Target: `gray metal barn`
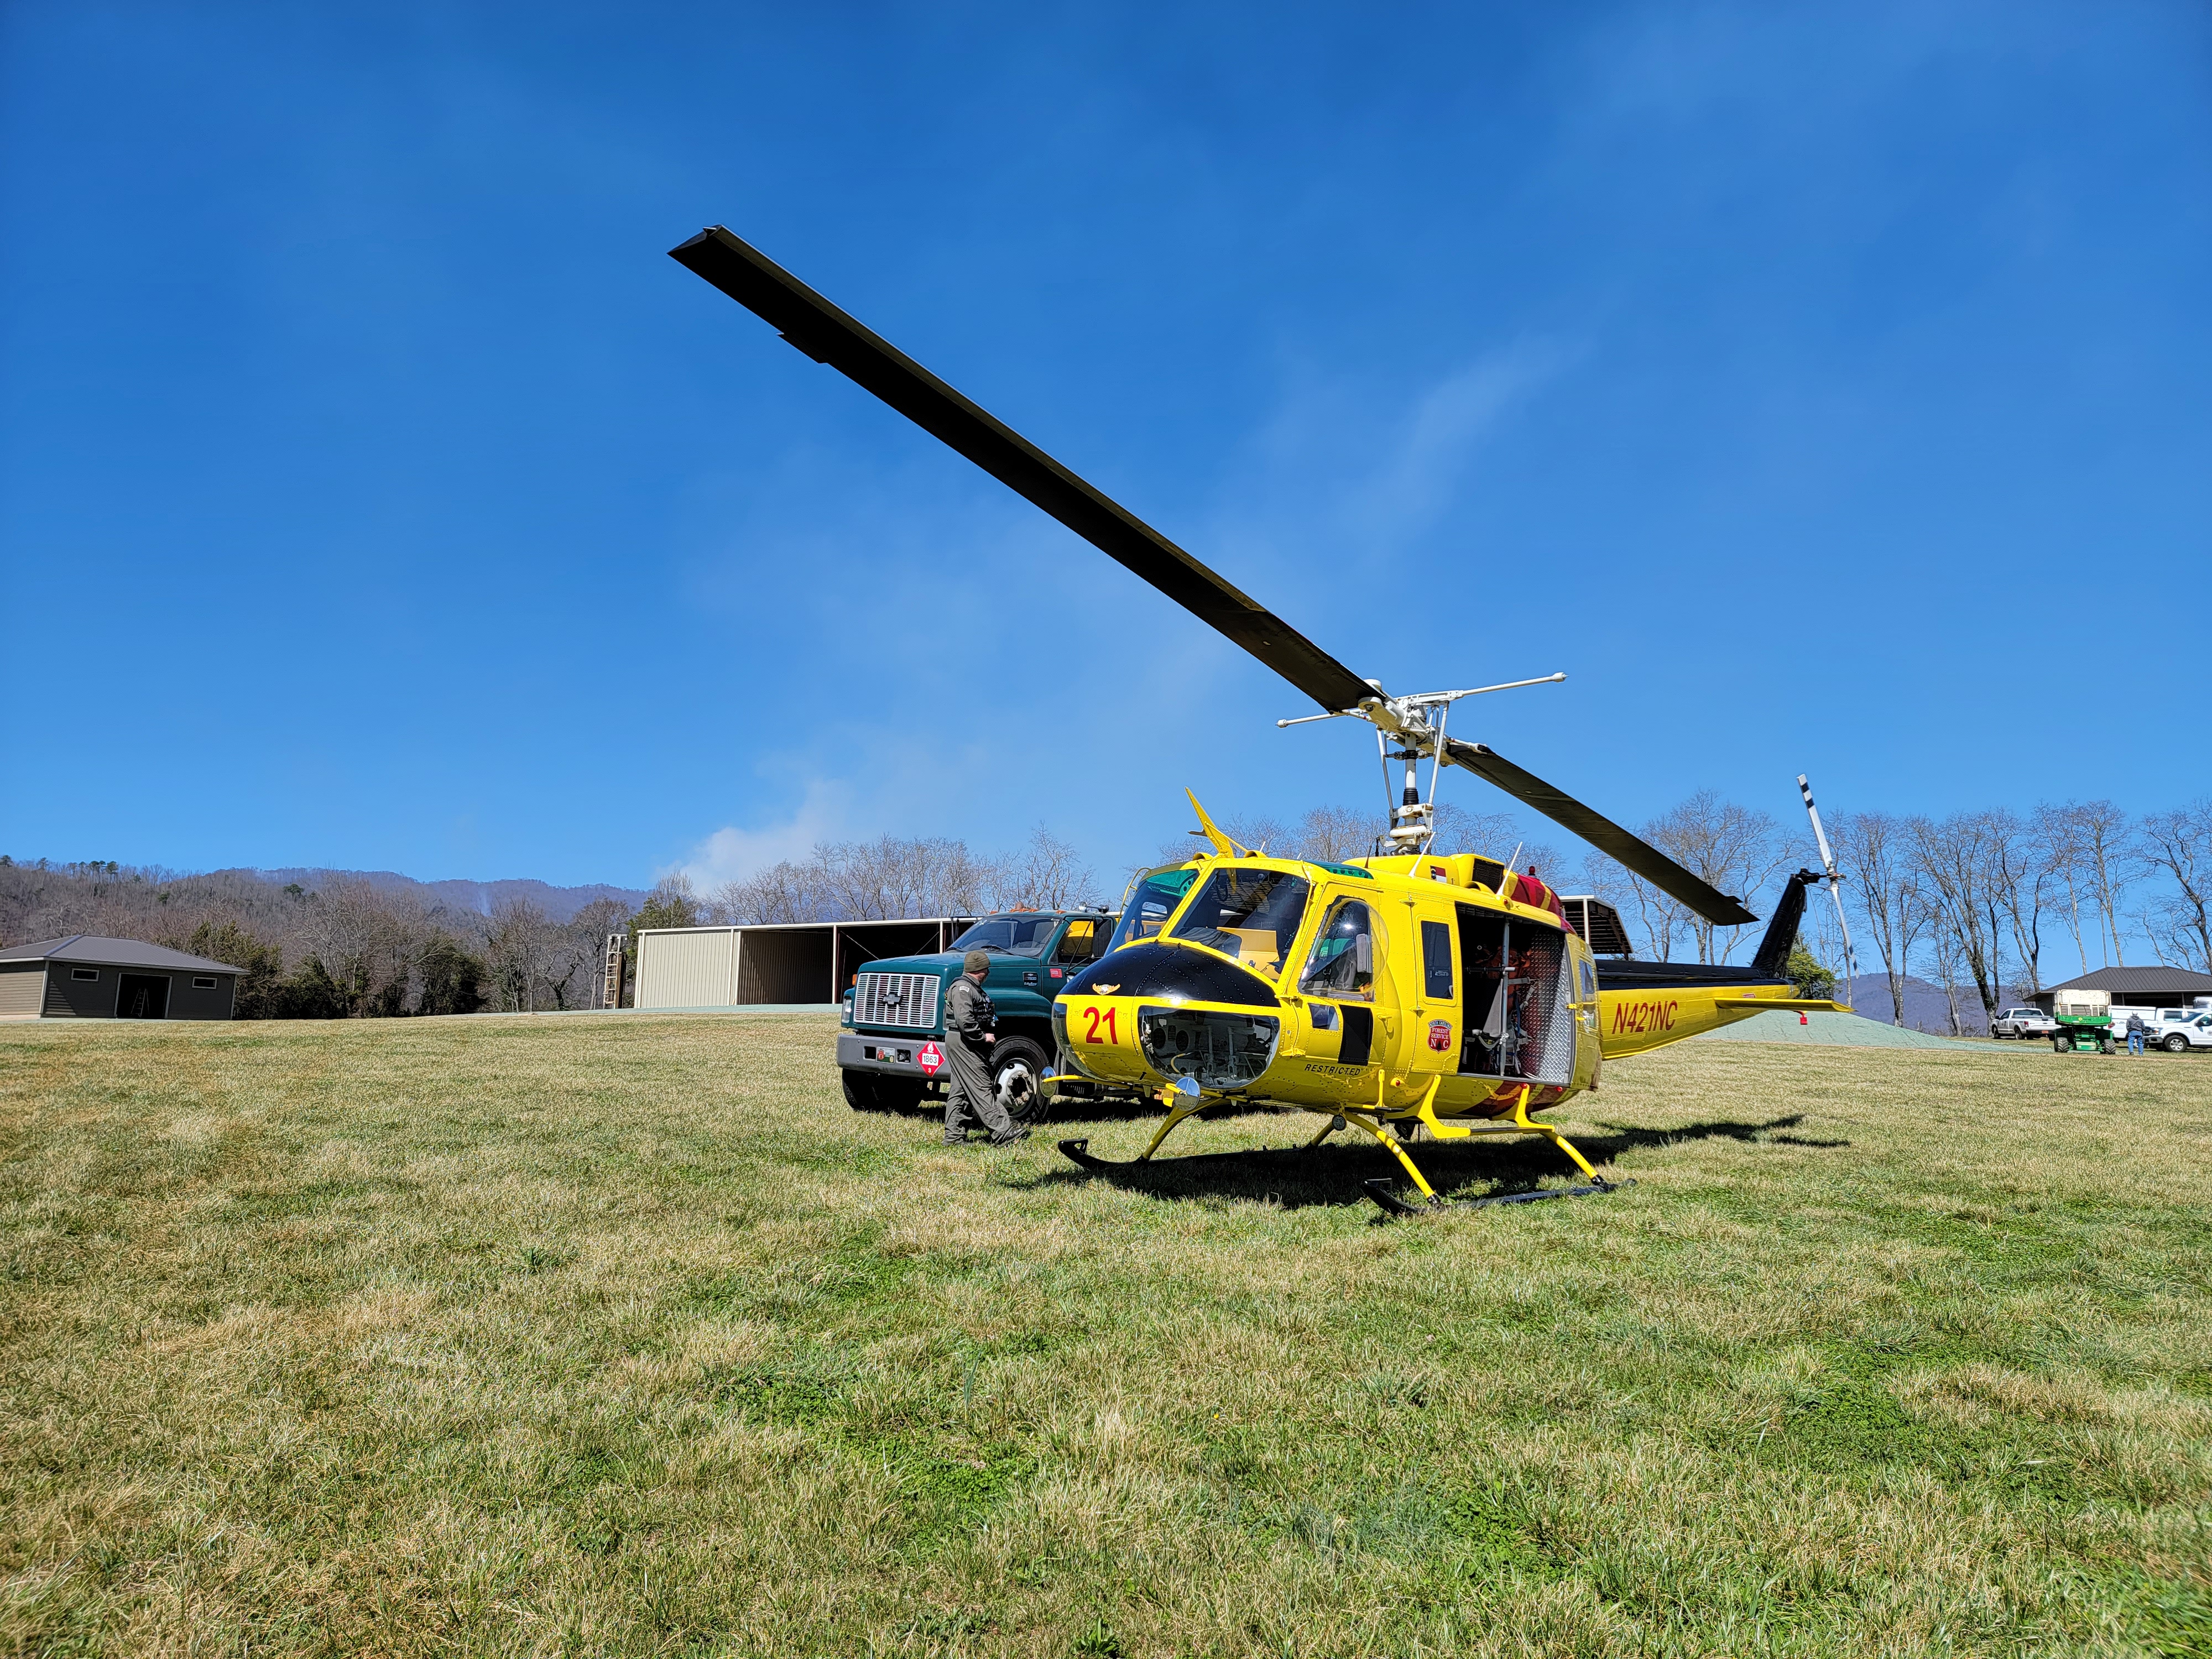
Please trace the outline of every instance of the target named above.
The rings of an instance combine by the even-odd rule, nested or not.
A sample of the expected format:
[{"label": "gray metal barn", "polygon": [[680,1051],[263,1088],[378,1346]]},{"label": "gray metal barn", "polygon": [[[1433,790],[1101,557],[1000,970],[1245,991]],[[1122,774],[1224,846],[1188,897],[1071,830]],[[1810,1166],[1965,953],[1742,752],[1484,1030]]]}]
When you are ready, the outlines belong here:
[{"label": "gray metal barn", "polygon": [[746,1006],[839,1003],[861,964],[879,958],[943,951],[974,918],[945,917],[884,921],[640,930],[634,1006],[640,1009],[687,1010]]},{"label": "gray metal barn", "polygon": [[231,1020],[239,968],[148,943],[81,934],[0,949],[0,1019],[66,1018],[118,1018]]}]

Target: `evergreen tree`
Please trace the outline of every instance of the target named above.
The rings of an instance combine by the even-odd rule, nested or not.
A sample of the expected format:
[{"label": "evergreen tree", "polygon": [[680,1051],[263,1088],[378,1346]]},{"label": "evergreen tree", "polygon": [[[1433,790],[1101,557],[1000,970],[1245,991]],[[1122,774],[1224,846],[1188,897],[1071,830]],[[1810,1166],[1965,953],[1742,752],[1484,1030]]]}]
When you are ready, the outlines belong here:
[{"label": "evergreen tree", "polygon": [[422,988],[416,1012],[425,1015],[449,1015],[475,1012],[484,1001],[480,988],[487,972],[483,963],[448,935],[441,933],[433,935],[417,960]]},{"label": "evergreen tree", "polygon": [[191,953],[240,968],[234,992],[234,1017],[240,1020],[280,1018],[283,1011],[284,989],[281,980],[283,963],[281,949],[264,944],[232,921],[217,924],[202,921],[183,948]]}]

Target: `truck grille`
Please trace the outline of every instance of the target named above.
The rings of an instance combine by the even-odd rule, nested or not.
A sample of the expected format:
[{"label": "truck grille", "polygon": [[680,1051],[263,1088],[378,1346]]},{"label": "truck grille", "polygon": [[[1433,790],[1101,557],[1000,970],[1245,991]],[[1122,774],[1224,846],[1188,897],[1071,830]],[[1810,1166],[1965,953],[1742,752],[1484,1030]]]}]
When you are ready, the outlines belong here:
[{"label": "truck grille", "polygon": [[858,975],[855,994],[854,1024],[930,1030],[937,1024],[940,979],[935,975],[866,972]]}]

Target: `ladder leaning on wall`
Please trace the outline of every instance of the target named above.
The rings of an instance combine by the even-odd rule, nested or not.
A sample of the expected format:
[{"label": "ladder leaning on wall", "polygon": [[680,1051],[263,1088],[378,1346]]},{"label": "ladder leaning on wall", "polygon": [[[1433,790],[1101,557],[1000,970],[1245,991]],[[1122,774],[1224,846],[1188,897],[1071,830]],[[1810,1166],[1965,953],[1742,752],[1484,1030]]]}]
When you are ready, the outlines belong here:
[{"label": "ladder leaning on wall", "polygon": [[617,931],[608,935],[605,957],[603,1007],[610,1009],[618,1008],[621,1005],[625,963],[624,948],[626,935]]}]

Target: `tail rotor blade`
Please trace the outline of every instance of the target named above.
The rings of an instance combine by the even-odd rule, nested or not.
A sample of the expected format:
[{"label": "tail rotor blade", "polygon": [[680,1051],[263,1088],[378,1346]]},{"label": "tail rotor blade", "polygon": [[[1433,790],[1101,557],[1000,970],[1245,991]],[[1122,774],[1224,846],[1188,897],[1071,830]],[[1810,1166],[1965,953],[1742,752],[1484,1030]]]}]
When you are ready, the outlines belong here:
[{"label": "tail rotor blade", "polygon": [[1267,665],[1328,710],[1352,709],[1375,691],[1367,683],[1184,550],[722,227],[713,227],[671,250],[671,257],[775,327],[787,341],[813,360],[827,363],[964,456]]},{"label": "tail rotor blade", "polygon": [[1736,896],[1724,895],[1680,864],[1578,800],[1503,757],[1486,745],[1447,739],[1444,747],[1445,759],[1480,776],[1568,830],[1705,919],[1721,926],[1745,925],[1759,920]]}]

